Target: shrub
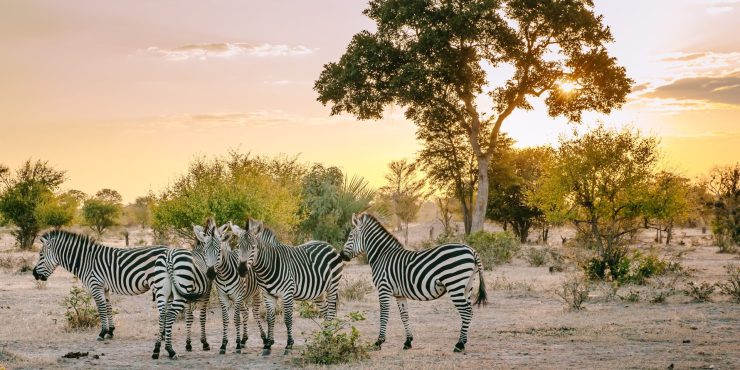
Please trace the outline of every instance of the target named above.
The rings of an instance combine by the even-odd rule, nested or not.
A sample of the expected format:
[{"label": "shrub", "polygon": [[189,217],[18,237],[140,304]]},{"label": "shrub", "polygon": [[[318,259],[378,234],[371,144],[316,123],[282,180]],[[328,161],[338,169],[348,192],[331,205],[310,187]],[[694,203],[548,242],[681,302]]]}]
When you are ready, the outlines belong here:
[{"label": "shrub", "polygon": [[588,295],[590,290],[590,286],[587,280],[582,275],[574,275],[564,280],[560,287],[555,290],[555,294],[562,299],[570,310],[579,310],[583,308],[583,303],[588,300]]},{"label": "shrub", "polygon": [[320,314],[320,310],[314,303],[307,301],[298,301],[296,308],[301,318],[308,318],[310,319],[314,318],[318,318]]},{"label": "shrub", "polygon": [[709,302],[711,294],[715,291],[716,286],[714,284],[710,284],[706,282],[702,282],[702,283],[698,285],[693,282],[689,282],[686,289],[684,289],[684,294],[691,297],[694,302]]},{"label": "shrub", "polygon": [[543,266],[548,261],[548,257],[550,253],[548,248],[541,248],[531,247],[526,250],[525,258],[528,262],[530,266],[537,267]]},{"label": "shrub", "polygon": [[619,296],[621,300],[629,302],[635,303],[640,301],[640,295],[638,291],[630,289],[627,295],[625,296]]},{"label": "shrub", "polygon": [[[327,365],[352,362],[368,358],[369,344],[359,342],[360,332],[350,323],[366,319],[361,313],[355,311],[350,313],[343,318],[338,318],[334,320],[324,322],[321,326],[321,330],[313,334],[311,338],[307,339],[304,349],[301,353],[300,358],[296,360],[302,364],[316,364]],[[348,333],[346,329],[350,329]]]},{"label": "shrub", "polygon": [[510,262],[513,257],[520,249],[520,244],[517,238],[512,234],[508,232],[498,232],[490,233],[483,231],[479,231],[468,236],[467,243],[479,253],[483,262],[484,268],[491,270],[494,265],[499,265],[505,263]]},{"label": "shrub", "polygon": [[363,300],[365,296],[373,291],[373,285],[364,279],[359,278],[357,279],[349,279],[343,280],[339,289],[339,296],[341,300],[350,301],[358,301]]},{"label": "shrub", "polygon": [[62,305],[66,308],[65,317],[68,330],[82,330],[96,327],[99,323],[99,318],[97,309],[92,302],[92,298],[88,292],[77,285],[73,285],[67,297],[63,300]]},{"label": "shrub", "polygon": [[455,233],[442,233],[432,240],[428,239],[423,240],[414,248],[417,250],[422,250],[431,248],[442,244],[451,243],[460,243],[465,238]]},{"label": "shrub", "polygon": [[728,295],[735,303],[740,303],[740,266],[729,264],[724,267],[727,273],[727,279],[725,283],[719,283],[718,286],[723,294]]},{"label": "shrub", "polygon": [[620,284],[631,283],[641,285],[645,284],[646,279],[666,273],[669,267],[676,268],[672,265],[653,254],[645,255],[638,251],[634,251],[631,256],[627,255],[621,257],[614,268],[610,268],[609,263],[600,256],[593,257],[585,262],[582,267],[588,278],[595,280],[600,279],[619,282]]}]

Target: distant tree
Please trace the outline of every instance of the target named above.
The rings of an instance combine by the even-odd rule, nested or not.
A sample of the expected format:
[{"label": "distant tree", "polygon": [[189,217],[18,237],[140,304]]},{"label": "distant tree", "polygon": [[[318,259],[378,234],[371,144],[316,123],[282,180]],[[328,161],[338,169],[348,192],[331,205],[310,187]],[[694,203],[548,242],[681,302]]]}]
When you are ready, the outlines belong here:
[{"label": "distant tree", "polygon": [[540,202],[537,206],[554,220],[562,219],[574,223],[581,240],[596,251],[603,268],[599,269],[601,274],[608,269],[615,275],[619,270],[619,264],[627,253],[627,248],[624,243],[632,234],[644,226],[643,222],[648,206],[650,184],[657,160],[657,142],[655,138],[641,136],[637,133],[626,129],[617,131],[600,126],[593,130],[570,140],[561,139],[554,164],[548,172],[541,186],[534,190],[540,193],[533,198]]},{"label": "distant tree", "polygon": [[117,219],[121,213],[122,209],[121,199],[123,199],[117,191],[109,189],[103,189],[97,192],[95,196],[86,200],[83,205],[82,210],[83,221],[100,236],[108,228],[117,224]]},{"label": "distant tree", "polygon": [[29,159],[12,175],[8,168],[0,166],[0,179],[2,187],[0,193],[0,211],[4,219],[18,228],[12,232],[18,246],[23,249],[31,248],[34,240],[43,225],[37,218],[37,208],[47,200],[65,179],[65,172],[56,170],[45,161],[40,161],[33,162]]},{"label": "distant tree", "polygon": [[57,195],[51,193],[47,195],[42,203],[35,209],[35,216],[39,223],[44,226],[50,226],[56,229],[59,229],[64,226],[70,225],[73,221],[76,215],[79,206],[79,202],[73,194],[68,192]]},{"label": "distant tree", "polygon": [[438,220],[442,223],[444,235],[450,235],[453,233],[453,229],[452,225],[453,221],[453,211],[450,205],[451,199],[448,197],[440,196],[435,197],[435,202],[439,211],[438,216]]},{"label": "distant tree", "polygon": [[713,169],[704,183],[705,188],[711,196],[708,206],[713,215],[712,224],[712,229],[715,239],[721,250],[725,252],[734,250],[736,246],[740,245],[740,162],[732,166],[718,167]]},{"label": "distant tree", "polygon": [[165,235],[171,231],[184,238],[193,239],[192,224],[199,224],[212,215],[219,224],[231,221],[241,223],[249,217],[262,220],[283,237],[290,236],[299,222],[298,209],[300,199],[299,184],[290,184],[294,180],[282,170],[285,166],[276,165],[276,161],[282,163],[283,159],[269,159],[231,151],[227,156],[213,159],[200,158],[193,161],[186,172],[179,177],[158,196],[152,212],[153,228],[158,235]]},{"label": "distant tree", "polygon": [[126,225],[129,226],[138,225],[143,229],[151,226],[152,221],[152,217],[151,213],[157,198],[153,193],[145,196],[137,197],[135,201],[125,206],[123,210],[126,220]]},{"label": "distant tree", "polygon": [[405,160],[391,161],[388,165],[389,172],[385,175],[386,185],[379,189],[379,197],[391,214],[396,218],[397,222],[398,230],[405,229],[405,244],[408,245],[408,224],[415,219],[420,209],[423,196],[424,181],[418,177],[417,167],[414,163],[410,163]]},{"label": "distant tree", "polygon": [[651,182],[647,196],[645,213],[645,225],[656,230],[656,241],[661,244],[663,240],[663,235],[665,232],[666,245],[670,244],[673,236],[673,228],[678,224],[686,222],[690,216],[692,196],[690,192],[691,186],[689,179],[666,171],[660,171]]},{"label": "distant tree", "polygon": [[522,243],[526,242],[531,228],[539,226],[541,230],[540,238],[546,243],[549,227],[542,211],[529,200],[529,195],[537,186],[538,182],[553,163],[554,157],[554,150],[549,147],[539,147],[520,149],[505,148],[502,144],[502,151],[499,161],[490,167],[491,171],[489,178],[491,182],[488,211],[488,217],[505,225],[510,225],[514,233]]},{"label": "distant tree", "polygon": [[342,244],[351,225],[351,214],[365,210],[369,207],[375,192],[370,188],[366,180],[360,177],[348,178],[338,167],[325,167],[320,164],[314,164],[304,177],[302,181],[302,190],[300,210],[300,216],[302,220],[299,225],[298,243],[308,239],[323,240],[338,246]]},{"label": "distant tree", "polygon": [[[607,113],[623,104],[632,84],[625,71],[607,51],[606,44],[613,41],[610,29],[603,24],[603,17],[595,14],[593,0],[517,0],[417,1],[371,0],[364,13],[375,22],[376,32],[363,31],[355,35],[338,62],[326,64],[314,87],[322,104],[331,104],[331,114],[347,112],[361,119],[379,119],[387,106],[404,106],[406,116],[421,127],[432,121],[456,126],[464,131],[476,159],[478,171],[478,190],[473,209],[472,231],[482,231],[488,200],[489,190],[488,165],[498,159],[496,145],[502,124],[516,110],[534,110],[531,99],[542,98],[550,116],[563,116],[574,122],[581,121],[582,111],[591,110]],[[510,78],[498,86],[492,86],[487,74],[492,71],[513,71]],[[478,104],[487,94],[492,104]]]}]

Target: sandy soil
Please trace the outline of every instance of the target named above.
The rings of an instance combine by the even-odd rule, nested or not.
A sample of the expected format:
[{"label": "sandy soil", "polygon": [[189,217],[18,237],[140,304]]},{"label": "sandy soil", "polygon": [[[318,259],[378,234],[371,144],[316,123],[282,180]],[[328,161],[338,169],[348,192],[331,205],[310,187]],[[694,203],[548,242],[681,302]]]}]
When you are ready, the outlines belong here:
[{"label": "sandy soil", "polygon": [[[569,272],[550,273],[547,266],[531,267],[518,257],[513,262],[486,272],[490,304],[484,308],[476,309],[466,353],[458,354],[451,352],[459,333],[460,318],[447,297],[434,302],[408,302],[415,339],[411,350],[402,350],[404,335],[398,311],[392,306],[387,341],[381,351],[372,352],[369,360],[341,367],[360,368],[424,368],[428,369],[469,368],[666,368],[672,364],[677,368],[740,368],[740,306],[715,293],[712,303],[695,303],[681,294],[672,296],[663,304],[644,302],[631,303],[618,299],[607,300],[600,289],[594,289],[584,311],[564,311],[562,301],[552,293]],[[176,323],[174,339],[180,360],[150,360],[156,325],[156,311],[149,295],[114,298],[114,307],[120,312],[116,317],[116,339],[101,342],[94,340],[98,329],[82,332],[67,332],[64,323],[64,308],[60,303],[73,284],[73,276],[59,268],[43,289],[38,288],[30,273],[19,273],[13,269],[0,269],[0,368],[244,368],[283,368],[295,366],[292,360],[298,356],[305,340],[318,326],[312,321],[294,315],[296,346],[291,355],[284,356],[285,330],[283,323],[276,324],[276,343],[271,356],[260,357],[260,344],[254,323],[250,320],[250,336],[245,354],[234,354],[233,327],[228,353],[219,356],[221,324],[218,310],[212,308],[207,330],[213,351],[202,352],[198,343],[192,353],[184,350],[184,321]],[[686,246],[673,246],[663,250],[672,253],[683,252],[681,263],[692,271],[690,280],[716,282],[723,278],[723,266],[729,262],[740,263],[736,256],[717,253],[700,231],[686,230],[677,241],[685,239]],[[339,312],[362,311],[368,319],[356,324],[364,340],[373,341],[377,335],[379,310],[375,292],[358,301],[342,302]],[[36,253],[12,251],[9,237],[0,236],[0,256],[26,257],[33,264],[36,259]],[[352,262],[345,270],[348,279],[370,279],[369,267]],[[414,225],[412,242],[428,236],[429,225]],[[89,356],[78,359],[61,358],[69,351],[89,352]],[[556,249],[561,248],[559,234],[568,234],[568,229],[554,235]],[[623,287],[617,294],[625,295],[632,287]],[[646,233],[642,239],[650,240],[652,234]]]}]

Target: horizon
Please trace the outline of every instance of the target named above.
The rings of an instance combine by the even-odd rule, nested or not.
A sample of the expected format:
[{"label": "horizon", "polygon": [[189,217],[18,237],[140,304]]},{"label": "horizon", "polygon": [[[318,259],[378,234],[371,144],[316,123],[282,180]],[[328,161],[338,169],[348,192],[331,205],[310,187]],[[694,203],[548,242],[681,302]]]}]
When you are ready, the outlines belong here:
[{"label": "horizon", "polygon": [[[264,4],[256,2],[228,2],[231,11],[194,1],[120,4],[77,1],[60,4],[35,1],[0,4],[0,35],[6,47],[0,58],[0,87],[1,163],[14,171],[28,158],[44,160],[68,175],[62,189],[79,189],[90,195],[105,187],[120,191],[126,203],[153,190],[157,194],[184,172],[194,158],[224,156],[231,148],[257,155],[297,155],[300,161],[340,167],[347,175],[363,175],[375,188],[382,184],[388,161],[413,158],[419,146],[415,138],[415,126],[404,118],[402,108],[389,109],[383,120],[363,122],[346,115],[329,117],[329,109],[318,103],[312,87],[324,64],[338,60],[354,33],[374,26],[362,13],[366,1],[331,0],[322,7],[299,1]],[[740,105],[740,23],[736,22],[740,9],[740,0],[695,0],[639,2],[633,0],[618,2],[596,1],[595,10],[612,30],[615,40],[608,48],[636,83],[626,105],[609,115],[588,114],[580,126],[547,117],[540,103],[530,112],[517,111],[501,128],[522,147],[557,143],[558,137],[603,122],[610,127],[633,127],[661,139],[662,166],[693,179],[707,173],[711,168],[740,161],[738,116]],[[490,82],[507,76],[505,70],[492,71]],[[671,18],[655,15],[670,9]]]}]

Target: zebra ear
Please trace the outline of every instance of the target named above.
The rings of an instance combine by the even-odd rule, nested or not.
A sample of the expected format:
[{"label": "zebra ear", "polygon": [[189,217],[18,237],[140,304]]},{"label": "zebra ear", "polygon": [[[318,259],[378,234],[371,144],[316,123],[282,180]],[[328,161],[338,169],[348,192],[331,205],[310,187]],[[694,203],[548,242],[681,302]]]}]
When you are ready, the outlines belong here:
[{"label": "zebra ear", "polygon": [[204,228],[202,226],[198,225],[193,225],[193,231],[195,235],[197,240],[201,242],[205,242]]},{"label": "zebra ear", "polygon": [[243,229],[236,225],[234,225],[230,220],[229,224],[228,224],[233,234],[237,236],[240,236],[243,231]]},{"label": "zebra ear", "polygon": [[219,235],[223,236],[222,237],[226,235],[229,228],[229,224],[228,223],[219,227],[218,230]]},{"label": "zebra ear", "polygon": [[355,226],[356,226],[359,220],[359,218],[356,213],[353,213],[352,216],[352,225]]},{"label": "zebra ear", "polygon": [[248,229],[250,233],[254,235],[258,235],[262,230],[263,226],[262,222],[255,220],[250,218],[248,221]]}]

